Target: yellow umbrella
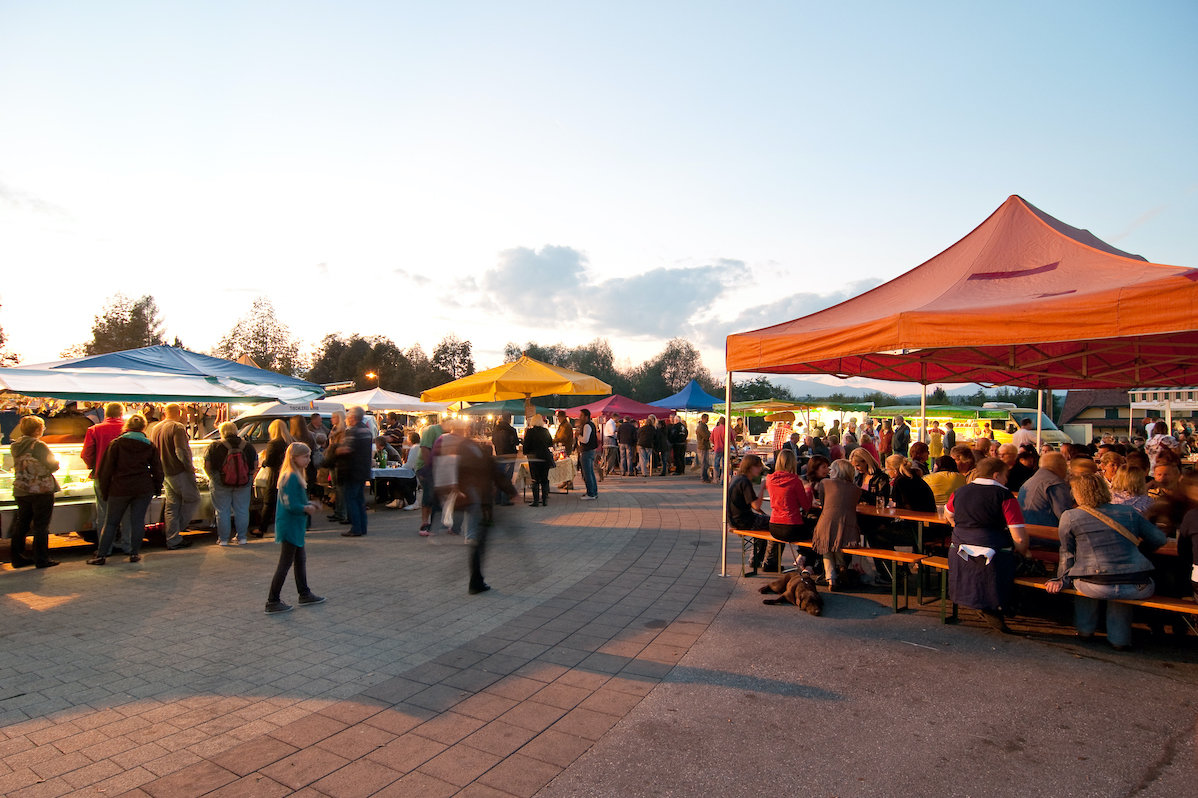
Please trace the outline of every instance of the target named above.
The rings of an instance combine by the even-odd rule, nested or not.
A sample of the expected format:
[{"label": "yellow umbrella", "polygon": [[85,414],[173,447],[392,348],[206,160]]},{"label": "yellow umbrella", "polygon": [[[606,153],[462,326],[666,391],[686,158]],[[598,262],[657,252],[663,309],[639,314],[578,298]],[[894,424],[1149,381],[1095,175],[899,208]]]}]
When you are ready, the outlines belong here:
[{"label": "yellow umbrella", "polygon": [[425,402],[451,402],[455,401],[480,402],[520,399],[556,394],[607,395],[612,393],[612,387],[601,380],[572,370],[544,363],[523,355],[516,361],[470,375],[423,392],[420,399]]}]

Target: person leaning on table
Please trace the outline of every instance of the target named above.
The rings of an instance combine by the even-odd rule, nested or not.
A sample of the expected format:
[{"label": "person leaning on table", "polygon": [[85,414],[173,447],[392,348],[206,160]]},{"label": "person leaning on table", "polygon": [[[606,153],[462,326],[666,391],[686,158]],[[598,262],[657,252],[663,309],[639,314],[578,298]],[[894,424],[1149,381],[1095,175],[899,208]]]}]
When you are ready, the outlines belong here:
[{"label": "person leaning on table", "polygon": [[985,458],[974,467],[972,481],[956,490],[950,497],[945,509],[946,518],[953,525],[952,540],[948,554],[949,570],[949,594],[953,603],[979,610],[987,624],[1000,631],[1008,631],[1002,614],[1010,613],[1016,565],[1015,551],[1026,556],[1028,549],[1028,538],[1024,529],[1025,524],[1017,498],[1004,486],[1008,467],[999,458]]},{"label": "person leaning on table", "polygon": [[[1141,553],[1141,549],[1154,550],[1166,543],[1166,535],[1131,506],[1113,504],[1110,490],[1101,476],[1091,473],[1080,473],[1072,476],[1069,483],[1077,507],[1063,512],[1059,522],[1060,550],[1059,577],[1048,582],[1046,588],[1050,594],[1071,587],[1083,594],[1075,597],[1075,624],[1078,637],[1091,640],[1097,627],[1101,599],[1143,599],[1154,595],[1155,585],[1151,576],[1155,566]],[[1129,650],[1131,641],[1132,606],[1108,600],[1106,614],[1107,640],[1115,650]]]}]

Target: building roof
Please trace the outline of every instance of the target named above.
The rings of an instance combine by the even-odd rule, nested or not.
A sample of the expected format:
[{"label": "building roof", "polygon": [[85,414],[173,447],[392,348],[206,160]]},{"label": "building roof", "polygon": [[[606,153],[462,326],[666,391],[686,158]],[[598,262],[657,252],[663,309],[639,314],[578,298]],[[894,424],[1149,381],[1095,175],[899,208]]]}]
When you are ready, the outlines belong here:
[{"label": "building roof", "polygon": [[1128,391],[1117,389],[1099,389],[1097,390],[1071,390],[1067,392],[1059,424],[1063,425],[1071,422],[1087,409],[1093,407],[1119,407],[1130,406]]}]

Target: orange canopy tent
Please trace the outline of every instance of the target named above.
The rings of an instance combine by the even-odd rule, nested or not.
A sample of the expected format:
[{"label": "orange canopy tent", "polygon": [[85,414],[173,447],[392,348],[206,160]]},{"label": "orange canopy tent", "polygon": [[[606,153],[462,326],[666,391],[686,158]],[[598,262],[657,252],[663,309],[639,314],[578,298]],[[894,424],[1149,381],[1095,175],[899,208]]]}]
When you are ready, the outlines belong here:
[{"label": "orange canopy tent", "polygon": [[1152,263],[1106,244],[1087,231],[1063,223],[1014,195],[972,232],[940,254],[886,284],[826,310],[774,326],[729,336],[725,345],[728,372],[817,373],[917,382],[976,382],[1042,389],[1188,386],[1198,382],[1198,270]]}]

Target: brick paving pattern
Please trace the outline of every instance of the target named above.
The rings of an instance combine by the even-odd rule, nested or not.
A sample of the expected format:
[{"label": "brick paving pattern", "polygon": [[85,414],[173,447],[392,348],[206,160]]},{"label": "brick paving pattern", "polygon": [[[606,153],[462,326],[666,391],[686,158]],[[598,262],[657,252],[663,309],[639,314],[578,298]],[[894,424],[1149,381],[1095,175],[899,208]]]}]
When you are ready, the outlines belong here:
[{"label": "brick paving pattern", "polygon": [[474,598],[466,593],[466,547],[455,536],[417,537],[418,513],[374,512],[369,537],[345,541],[326,525],[310,535],[309,570],[313,589],[330,602],[272,617],[261,612],[278,549],[261,541],[244,548],[196,547],[176,554],[152,550],[140,566],[113,559],[101,569],[75,559],[52,571],[0,572],[0,794],[13,797],[79,794],[153,796],[532,796],[595,743],[660,682],[709,626],[736,584],[717,577],[719,492],[688,478],[606,481],[596,504],[555,494],[548,508],[499,508],[485,573],[494,590]]}]

